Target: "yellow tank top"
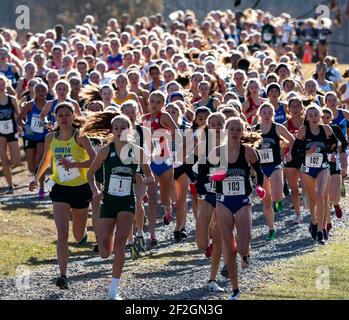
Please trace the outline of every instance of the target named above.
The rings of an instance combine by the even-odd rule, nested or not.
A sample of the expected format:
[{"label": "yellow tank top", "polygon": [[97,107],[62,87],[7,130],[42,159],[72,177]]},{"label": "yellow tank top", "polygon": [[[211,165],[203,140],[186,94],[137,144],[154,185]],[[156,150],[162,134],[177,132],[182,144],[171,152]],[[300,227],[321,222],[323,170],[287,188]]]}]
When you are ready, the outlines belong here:
[{"label": "yellow tank top", "polygon": [[116,104],[120,106],[125,102],[129,100],[132,100],[133,98],[133,96],[130,92],[127,97],[123,99],[116,98],[118,97],[113,98],[113,100]]},{"label": "yellow tank top", "polygon": [[58,164],[59,160],[63,157],[68,159],[69,161],[78,162],[83,162],[89,160],[89,156],[84,148],[78,145],[76,141],[76,130],[72,137],[68,140],[58,140],[57,138],[58,134],[55,134],[52,140],[50,145],[50,149],[52,153],[53,159],[53,173],[51,177],[52,180],[59,185],[75,187],[76,186],[80,186],[87,183],[87,174],[88,168],[76,168],[66,169],[62,166]]}]

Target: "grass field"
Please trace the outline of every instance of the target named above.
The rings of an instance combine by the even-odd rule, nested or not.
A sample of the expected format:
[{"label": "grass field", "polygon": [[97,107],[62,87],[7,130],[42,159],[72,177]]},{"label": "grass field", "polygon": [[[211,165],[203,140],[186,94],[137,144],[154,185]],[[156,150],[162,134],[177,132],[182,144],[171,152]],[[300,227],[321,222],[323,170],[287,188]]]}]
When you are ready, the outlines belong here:
[{"label": "grass field", "polygon": [[273,281],[268,280],[260,285],[257,292],[251,292],[245,295],[243,299],[254,300],[338,300],[349,300],[349,234],[347,229],[340,232],[337,231],[336,241],[329,244],[313,252],[302,255],[263,270],[262,273],[266,279],[272,277]]},{"label": "grass field", "polygon": [[[312,75],[316,69],[316,64],[303,64],[303,68],[304,78],[307,79],[311,78],[312,76]],[[345,71],[345,70],[349,69],[349,64],[342,64],[338,66],[338,68],[342,75]]]}]

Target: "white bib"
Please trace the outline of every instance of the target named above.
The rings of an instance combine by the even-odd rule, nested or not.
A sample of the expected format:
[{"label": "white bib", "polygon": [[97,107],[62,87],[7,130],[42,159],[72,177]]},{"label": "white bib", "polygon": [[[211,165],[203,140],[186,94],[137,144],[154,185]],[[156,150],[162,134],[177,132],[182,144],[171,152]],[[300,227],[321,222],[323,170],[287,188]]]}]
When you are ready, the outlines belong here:
[{"label": "white bib", "polygon": [[[206,187],[207,192],[212,193],[216,193],[216,182],[212,181],[209,181],[211,182],[205,184],[205,189]],[[210,168],[209,173],[211,175],[212,175],[218,171],[220,169],[218,168]]]},{"label": "white bib", "polygon": [[[80,170],[77,168],[66,168],[63,166],[58,164],[57,169],[60,181],[63,182],[68,182],[80,177]],[[68,157],[65,159],[72,162],[74,159],[73,157]]]},{"label": "white bib", "polygon": [[32,132],[41,134],[42,133],[44,132],[44,122],[41,120],[39,115],[34,115],[33,113],[31,121],[31,125],[30,127]]},{"label": "white bib", "polygon": [[261,161],[262,164],[265,164],[274,162],[273,153],[272,149],[271,148],[269,149],[264,149],[258,150],[258,151]]},{"label": "white bib", "polygon": [[0,121],[0,133],[4,135],[6,135],[14,133],[13,122],[11,118],[10,120],[6,120]]},{"label": "white bib", "polygon": [[161,155],[161,147],[160,138],[152,138],[153,150],[153,154],[155,155],[159,155],[157,156]]},{"label": "white bib", "polygon": [[271,33],[264,33],[263,37],[264,39],[264,41],[268,41],[268,42],[272,40],[273,36]]},{"label": "white bib", "polygon": [[310,168],[321,168],[323,163],[323,154],[319,153],[311,153],[313,154],[308,154],[306,157],[306,166]]},{"label": "white bib", "polygon": [[124,196],[128,196],[131,194],[132,178],[133,177],[124,177],[117,175],[111,175],[110,178],[108,192],[109,195],[121,197]]},{"label": "white bib", "polygon": [[245,195],[245,181],[244,177],[240,176],[231,176],[226,178],[223,182],[223,194],[226,196],[236,196]]}]

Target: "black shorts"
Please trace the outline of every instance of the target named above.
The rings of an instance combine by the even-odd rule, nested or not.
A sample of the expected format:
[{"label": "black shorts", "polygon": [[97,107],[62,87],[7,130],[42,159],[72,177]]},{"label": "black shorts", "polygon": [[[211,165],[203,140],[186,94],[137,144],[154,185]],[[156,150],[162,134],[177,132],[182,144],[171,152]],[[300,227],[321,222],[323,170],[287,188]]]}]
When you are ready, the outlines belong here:
[{"label": "black shorts", "polygon": [[292,161],[288,163],[284,163],[284,168],[291,168],[300,170],[302,166],[302,163],[299,161]]},{"label": "black shorts", "polygon": [[23,147],[24,145],[24,151],[26,152],[30,149],[36,149],[38,144],[41,143],[45,143],[45,140],[39,141],[30,140],[25,138],[23,138],[23,143],[24,141]]},{"label": "black shorts", "polygon": [[104,181],[103,166],[101,168],[97,170],[95,174],[95,178],[98,183],[103,184]]},{"label": "black shorts", "polygon": [[84,209],[89,207],[89,204],[92,198],[92,192],[89,186],[89,184],[85,184],[80,186],[73,187],[67,186],[63,186],[56,183],[52,188],[49,194],[50,198],[51,198],[52,202],[60,202],[69,204],[73,209]]},{"label": "black shorts", "polygon": [[14,133],[6,135],[0,134],[0,137],[6,138],[6,140],[8,143],[16,141],[18,141],[18,135],[17,133]]},{"label": "black shorts", "polygon": [[185,172],[186,174],[186,167],[183,165],[180,166],[175,168],[174,169],[174,180],[178,180]]},{"label": "black shorts", "polygon": [[330,176],[337,175],[335,174],[341,175],[341,169],[339,168],[338,167],[336,163],[334,162],[330,162]]}]

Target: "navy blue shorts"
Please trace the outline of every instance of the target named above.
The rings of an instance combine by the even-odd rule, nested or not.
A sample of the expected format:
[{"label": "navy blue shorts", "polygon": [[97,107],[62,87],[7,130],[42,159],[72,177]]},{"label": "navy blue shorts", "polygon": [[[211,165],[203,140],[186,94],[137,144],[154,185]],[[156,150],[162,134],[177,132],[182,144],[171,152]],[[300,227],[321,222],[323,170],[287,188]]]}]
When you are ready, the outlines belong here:
[{"label": "navy blue shorts", "polygon": [[315,179],[317,178],[320,173],[324,170],[328,170],[328,167],[322,168],[310,168],[303,165],[301,169],[301,172],[306,174],[310,176]]},{"label": "navy blue shorts", "polygon": [[204,195],[199,195],[198,198],[199,199],[207,201],[213,208],[216,208],[216,193],[212,193],[210,192]]},{"label": "navy blue shorts", "polygon": [[242,195],[240,196],[225,196],[222,194],[217,194],[217,201],[222,204],[234,214],[235,214],[243,207],[251,205],[251,200],[249,196]]},{"label": "navy blue shorts", "polygon": [[270,165],[272,166],[265,165],[261,165],[262,171],[265,176],[269,178],[270,178],[274,171],[278,170],[283,168],[282,164],[278,164],[280,165]]},{"label": "navy blue shorts", "polygon": [[160,163],[156,163],[152,161],[150,165],[152,171],[159,177],[163,175],[164,173],[173,168],[173,164],[168,164],[164,161]]}]

